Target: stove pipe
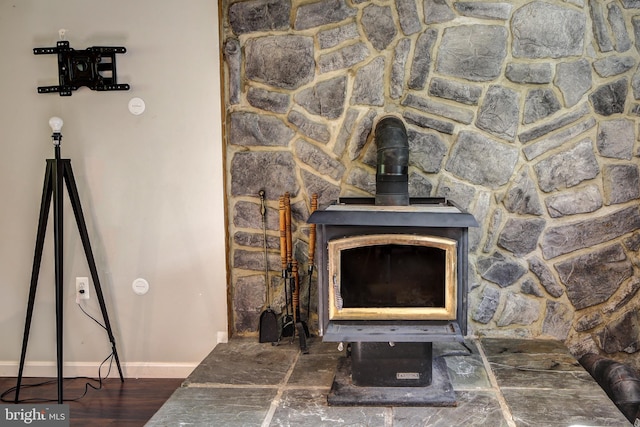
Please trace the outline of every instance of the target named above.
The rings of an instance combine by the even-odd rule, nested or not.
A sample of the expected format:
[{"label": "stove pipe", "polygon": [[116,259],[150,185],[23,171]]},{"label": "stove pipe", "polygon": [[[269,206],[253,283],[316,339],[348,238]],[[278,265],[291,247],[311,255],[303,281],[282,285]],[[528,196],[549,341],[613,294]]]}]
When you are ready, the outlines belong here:
[{"label": "stove pipe", "polygon": [[377,123],[375,131],[375,140],[377,148],[377,161],[375,205],[388,206],[409,205],[408,182],[408,171],[409,149],[406,129],[402,121],[395,117],[389,116],[383,118]]}]

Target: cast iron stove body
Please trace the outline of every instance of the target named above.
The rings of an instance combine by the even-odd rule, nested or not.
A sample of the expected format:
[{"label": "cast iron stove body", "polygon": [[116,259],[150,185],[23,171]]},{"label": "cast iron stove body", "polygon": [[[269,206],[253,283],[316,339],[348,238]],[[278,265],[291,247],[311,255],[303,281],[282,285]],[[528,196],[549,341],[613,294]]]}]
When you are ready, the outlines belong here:
[{"label": "cast iron stove body", "polygon": [[[478,226],[475,218],[443,198],[427,198],[411,199],[410,206],[374,206],[372,198],[341,198],[338,202],[313,213],[308,222],[317,224],[318,239],[317,243],[319,299],[318,303],[319,331],[324,341],[335,342],[390,342],[412,342],[461,341],[466,333],[467,320],[468,228]],[[340,278],[330,276],[329,257],[339,255],[329,253],[330,243],[344,238],[385,235],[397,242],[396,237],[403,239],[407,236],[425,236],[448,239],[455,242],[455,318],[445,319],[427,313],[432,307],[407,307],[405,319],[397,318],[402,316],[388,316],[378,306],[360,316],[334,316],[330,319],[329,300],[330,287]],[[424,277],[425,282],[429,282],[429,277]],[[372,244],[378,241],[372,237]],[[422,260],[426,264],[431,260]],[[395,285],[402,286],[402,282]]]},{"label": "cast iron stove body", "polygon": [[[411,198],[409,206],[375,206],[373,198],[342,198],[325,209],[314,212],[308,221],[317,225],[318,294],[319,332],[324,341],[349,343],[351,347],[353,382],[358,386],[411,387],[431,385],[431,343],[445,341],[463,341],[467,327],[468,228],[478,226],[475,218],[444,198]],[[359,291],[354,298],[348,289],[356,281],[358,287],[384,288],[384,291]],[[369,251],[366,256],[349,251]],[[372,257],[375,261],[367,263],[363,259]],[[369,305],[363,302],[368,298],[374,301]],[[397,298],[393,294],[406,295]]]},{"label": "cast iron stove body", "polygon": [[[467,327],[468,228],[478,226],[475,218],[444,198],[411,198],[409,206],[375,206],[373,198],[341,198],[335,203],[312,214],[308,222],[317,224],[318,295],[319,332],[324,341],[351,343],[354,382],[367,386],[425,386],[431,383],[431,343],[445,341],[463,341]],[[378,292],[358,291],[353,298],[347,288],[355,282],[360,287],[385,288]],[[364,301],[368,298],[374,301],[368,306]],[[369,251],[365,256],[354,251]],[[368,263],[363,260],[372,257],[374,261]],[[395,293],[406,296],[393,297]],[[412,359],[416,367],[411,369]]]}]

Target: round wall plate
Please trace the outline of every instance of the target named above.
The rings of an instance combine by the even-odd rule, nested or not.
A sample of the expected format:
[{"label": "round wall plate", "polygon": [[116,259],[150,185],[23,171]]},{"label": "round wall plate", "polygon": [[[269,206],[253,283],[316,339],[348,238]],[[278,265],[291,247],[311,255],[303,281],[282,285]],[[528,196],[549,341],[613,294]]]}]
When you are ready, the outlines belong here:
[{"label": "round wall plate", "polygon": [[128,104],[128,108],[132,115],[140,115],[144,112],[146,107],[145,102],[141,98],[135,97],[130,100]]},{"label": "round wall plate", "polygon": [[132,285],[133,291],[138,295],[143,295],[147,293],[149,289],[149,284],[146,280],[142,278],[135,279]]}]

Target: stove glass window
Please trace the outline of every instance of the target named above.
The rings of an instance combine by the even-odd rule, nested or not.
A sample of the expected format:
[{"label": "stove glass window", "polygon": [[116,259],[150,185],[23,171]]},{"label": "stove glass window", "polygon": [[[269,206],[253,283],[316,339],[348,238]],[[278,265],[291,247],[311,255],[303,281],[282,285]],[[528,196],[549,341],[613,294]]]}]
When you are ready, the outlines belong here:
[{"label": "stove glass window", "polygon": [[360,320],[450,320],[456,318],[457,289],[456,266],[457,244],[455,240],[436,236],[405,234],[366,234],[335,239],[328,242],[328,261],[330,284],[328,288],[328,303],[329,319]]},{"label": "stove glass window", "polygon": [[342,250],[340,256],[341,295],[343,302],[343,308],[445,307],[446,251],[436,247],[412,245],[391,244],[359,247]]}]

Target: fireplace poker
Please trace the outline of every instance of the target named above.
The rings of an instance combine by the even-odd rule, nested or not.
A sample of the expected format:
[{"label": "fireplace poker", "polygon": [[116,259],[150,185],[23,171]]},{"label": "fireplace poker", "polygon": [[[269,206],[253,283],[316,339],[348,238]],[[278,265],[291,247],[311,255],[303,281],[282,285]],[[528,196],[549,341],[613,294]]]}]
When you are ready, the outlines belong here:
[{"label": "fireplace poker", "polygon": [[297,331],[300,336],[300,347],[304,354],[308,353],[306,342],[306,338],[310,336],[308,327],[306,322],[302,320],[300,302],[300,285],[298,263],[292,256],[293,248],[291,233],[291,210],[289,193],[285,194],[287,240],[288,245],[287,254],[288,262],[291,267],[289,271],[292,273],[292,280],[290,288],[292,295],[292,309],[294,316],[294,321]]},{"label": "fireplace poker", "polygon": [[308,336],[308,330],[302,321],[300,316],[299,281],[298,263],[297,260],[292,260],[292,272],[294,280],[293,285],[292,298],[294,309],[294,320],[299,338],[300,348],[303,354],[308,354],[308,349],[306,339]]},{"label": "fireplace poker", "polygon": [[282,319],[282,336],[292,336],[294,332],[293,318],[289,312],[289,301],[287,289],[287,283],[289,279],[289,274],[287,262],[287,248],[286,225],[286,219],[285,196],[279,196],[279,220],[280,242],[280,250],[281,260],[282,276],[284,285],[286,313]]}]

